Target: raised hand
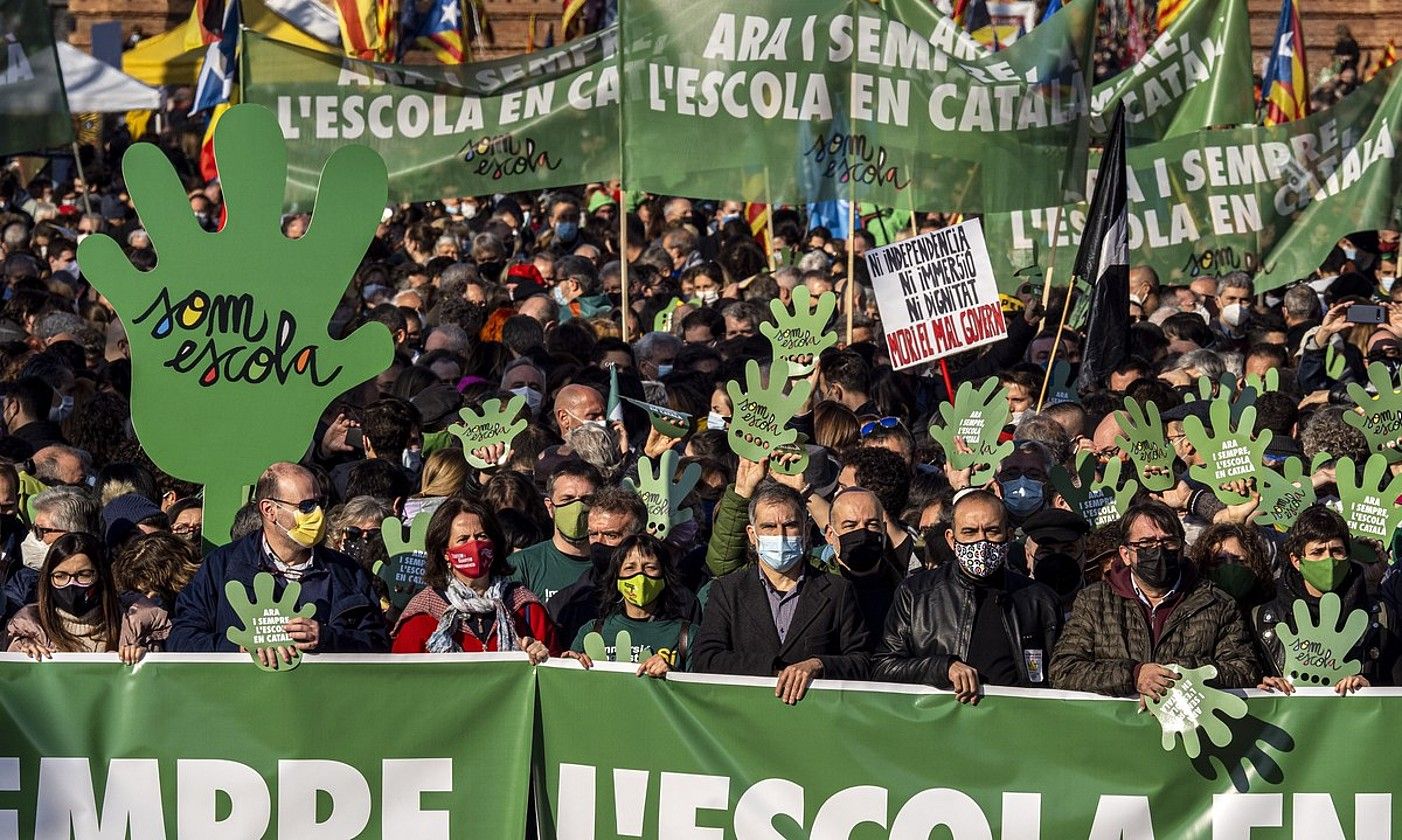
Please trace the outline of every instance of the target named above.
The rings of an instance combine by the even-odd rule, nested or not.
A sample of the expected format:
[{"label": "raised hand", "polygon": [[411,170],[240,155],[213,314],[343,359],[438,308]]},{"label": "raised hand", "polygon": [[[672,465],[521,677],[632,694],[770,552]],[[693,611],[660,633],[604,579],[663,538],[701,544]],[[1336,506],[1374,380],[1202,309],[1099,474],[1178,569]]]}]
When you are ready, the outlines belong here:
[{"label": "raised hand", "polygon": [[1384,454],[1389,462],[1402,461],[1402,449],[1398,449],[1402,441],[1402,387],[1383,363],[1373,363],[1368,366],[1367,373],[1370,383],[1375,394],[1370,394],[1365,387],[1357,383],[1347,383],[1348,396],[1362,411],[1348,411],[1343,415],[1345,422],[1363,432],[1373,452]]},{"label": "raised hand", "polygon": [[1192,477],[1212,489],[1217,498],[1228,506],[1246,503],[1252,498],[1249,492],[1242,492],[1238,480],[1253,479],[1262,468],[1264,452],[1272,437],[1271,430],[1262,430],[1258,438],[1252,435],[1256,413],[1254,405],[1243,406],[1238,417],[1234,419],[1234,407],[1228,396],[1222,395],[1212,401],[1209,411],[1212,428],[1209,433],[1199,417],[1189,416],[1184,419],[1184,430],[1190,442],[1206,463],[1190,467]]},{"label": "raised hand", "polygon": [[402,610],[423,585],[423,578],[426,562],[426,537],[433,510],[422,510],[414,516],[405,539],[404,523],[397,517],[390,517],[384,520],[381,526],[380,533],[388,559],[376,565],[373,571],[387,586],[388,598],[392,605]]},{"label": "raised hand", "polygon": [[1137,401],[1126,398],[1124,402],[1125,410],[1116,414],[1116,420],[1125,435],[1115,437],[1115,445],[1127,453],[1135,465],[1141,482],[1145,489],[1154,492],[1163,492],[1174,486],[1176,479],[1173,467],[1175,454],[1168,442],[1158,407],[1151,400],[1142,408]]},{"label": "raised hand", "polygon": [[287,172],[285,145],[275,116],[264,107],[244,104],[227,111],[216,128],[215,153],[229,215],[221,232],[209,233],[198,226],[183,185],[161,148],[141,142],[128,148],[123,163],[125,182],[159,259],[149,272],[138,270],[112,238],[98,234],[84,239],[78,251],[84,274],[107,299],[127,326],[133,365],[132,421],[143,447],[167,474],[206,485],[205,535],[226,534],[244,494],[270,462],[299,460],[325,407],[333,398],[383,371],[392,359],[393,343],[383,325],[367,324],[342,340],[328,336],[329,321],[377,228],[387,195],[386,166],[373,149],[353,144],[335,150],[322,171],[312,222],[302,239],[289,239],[279,230]]},{"label": "raised hand", "polygon": [[1052,466],[1050,479],[1057,492],[1065,499],[1072,509],[1078,513],[1094,528],[1112,522],[1122,516],[1139,487],[1137,480],[1129,479],[1120,487],[1122,460],[1113,457],[1105,466],[1103,479],[1096,476],[1098,461],[1092,452],[1082,450],[1075,455],[1074,475],[1059,464]]},{"label": "raised hand", "polygon": [[289,580],[280,598],[275,595],[275,578],[267,572],[261,572],[254,576],[254,593],[251,601],[244,583],[237,580],[227,581],[224,591],[230,605],[242,624],[242,629],[232,626],[226,629],[226,638],[251,654],[254,661],[261,669],[271,671],[288,671],[300,664],[301,654],[286,627],[294,619],[312,620],[316,607],[312,602],[296,607],[301,591],[301,583]]},{"label": "raised hand", "polygon": [[[1008,402],[997,377],[990,377],[977,387],[968,382],[961,383],[952,403],[940,403],[939,408],[941,422],[932,420],[929,430],[931,437],[942,446],[949,468],[953,470],[971,469],[970,485],[982,485],[991,479],[998,463],[1014,450],[1013,442],[1009,441],[999,443],[998,439],[1009,417]],[[956,439],[963,441],[963,449],[956,444]]]},{"label": "raised hand", "polygon": [[789,362],[788,374],[790,378],[807,376],[813,369],[819,356],[823,350],[836,344],[839,335],[826,329],[836,307],[837,295],[833,292],[826,292],[819,296],[816,308],[810,313],[810,293],[806,286],[799,285],[792,291],[792,310],[776,298],[770,304],[775,323],[762,323],[759,330],[771,342],[774,360]]},{"label": "raised hand", "polygon": [[1328,592],[1319,601],[1317,623],[1311,616],[1305,599],[1295,600],[1293,608],[1296,630],[1292,631],[1286,621],[1276,624],[1276,632],[1285,652],[1284,674],[1292,683],[1313,686],[1331,686],[1362,672],[1362,664],[1358,659],[1349,660],[1345,658],[1366,632],[1369,617],[1363,609],[1352,610],[1341,630],[1338,625],[1342,602],[1338,593]]},{"label": "raised hand", "polygon": [[1197,758],[1202,751],[1201,735],[1205,734],[1209,742],[1218,747],[1225,747],[1231,740],[1230,726],[1215,713],[1220,712],[1227,718],[1240,719],[1247,714],[1247,705],[1245,700],[1233,694],[1206,685],[1206,681],[1217,675],[1216,666],[1208,665],[1193,669],[1186,669],[1172,663],[1168,667],[1176,671],[1180,677],[1159,697],[1141,695],[1146,710],[1153,714],[1162,727],[1162,748],[1170,752],[1177,744],[1176,736],[1181,737],[1186,754],[1191,758]]},{"label": "raised hand", "polygon": [[1293,525],[1301,511],[1316,501],[1316,491],[1309,477],[1305,474],[1303,460],[1297,457],[1289,457],[1278,470],[1267,467],[1257,473],[1260,496],[1260,509],[1252,521],[1257,525],[1274,527],[1278,531],[1283,532]]},{"label": "raised hand", "polygon": [[1360,478],[1352,458],[1342,458],[1335,465],[1336,485],[1340,499],[1339,511],[1354,536],[1388,545],[1398,527],[1402,525],[1402,507],[1395,502],[1402,493],[1402,476],[1390,475],[1385,455],[1373,454],[1366,461]]},{"label": "raised hand", "polygon": [[504,463],[510,452],[510,445],[518,435],[528,427],[529,421],[521,414],[526,402],[523,396],[514,396],[503,405],[499,398],[489,399],[482,404],[480,413],[468,406],[460,410],[461,422],[451,425],[447,430],[462,443],[465,458],[469,465],[478,470],[489,469]]},{"label": "raised hand", "polygon": [[752,359],[747,362],[745,370],[745,386],[742,392],[739,382],[731,380],[725,384],[734,410],[727,432],[731,449],[740,457],[755,461],[765,461],[774,448],[795,442],[798,432],[786,426],[806,401],[813,387],[811,381],[799,380],[789,384],[789,363],[776,359],[771,366],[767,385],[762,384],[758,362]]},{"label": "raised hand", "polygon": [[673,449],[662,454],[655,467],[650,458],[640,458],[638,464],[639,481],[635,484],[631,478],[624,478],[624,485],[638,494],[648,512],[647,532],[658,539],[665,539],[672,527],[689,521],[693,514],[691,509],[683,507],[683,502],[701,477],[702,471],[700,464],[689,464],[679,477],[675,477],[679,457]]}]

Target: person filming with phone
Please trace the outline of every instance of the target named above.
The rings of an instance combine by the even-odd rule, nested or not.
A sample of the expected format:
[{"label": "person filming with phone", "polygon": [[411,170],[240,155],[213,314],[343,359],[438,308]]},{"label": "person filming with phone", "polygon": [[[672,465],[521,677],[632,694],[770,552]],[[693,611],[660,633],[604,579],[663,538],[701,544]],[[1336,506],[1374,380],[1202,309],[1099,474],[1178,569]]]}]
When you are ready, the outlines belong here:
[{"label": "person filming with phone", "polygon": [[1402,363],[1402,303],[1375,304],[1359,297],[1349,297],[1336,302],[1328,308],[1320,325],[1303,337],[1298,375],[1302,390],[1307,393],[1330,390],[1341,384],[1367,382],[1367,366],[1380,362],[1395,376]]}]

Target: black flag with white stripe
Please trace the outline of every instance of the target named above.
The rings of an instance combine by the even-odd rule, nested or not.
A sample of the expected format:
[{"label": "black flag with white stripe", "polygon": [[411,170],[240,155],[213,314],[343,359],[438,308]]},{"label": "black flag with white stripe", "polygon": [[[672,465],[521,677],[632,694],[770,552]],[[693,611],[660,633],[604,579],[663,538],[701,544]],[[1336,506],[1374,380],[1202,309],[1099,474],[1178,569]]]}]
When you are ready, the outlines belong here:
[{"label": "black flag with white stripe", "polygon": [[1117,109],[1101,161],[1088,217],[1075,262],[1074,276],[1092,284],[1092,298],[1085,342],[1076,387],[1082,392],[1103,386],[1109,372],[1128,356],[1130,326],[1128,276],[1128,240],[1125,129],[1124,109],[1122,103]]}]

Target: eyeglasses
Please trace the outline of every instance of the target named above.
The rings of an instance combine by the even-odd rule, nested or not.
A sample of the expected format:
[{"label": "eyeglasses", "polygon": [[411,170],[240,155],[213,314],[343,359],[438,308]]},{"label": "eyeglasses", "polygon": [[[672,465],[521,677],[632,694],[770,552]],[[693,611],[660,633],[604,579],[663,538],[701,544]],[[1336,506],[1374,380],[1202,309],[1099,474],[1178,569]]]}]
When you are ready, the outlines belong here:
[{"label": "eyeglasses", "polygon": [[860,428],[860,437],[864,438],[875,432],[878,428],[887,429],[902,427],[902,422],[900,418],[888,416],[863,423]]},{"label": "eyeglasses", "polygon": [[32,526],[32,531],[37,539],[44,540],[49,534],[61,536],[70,533],[67,529],[43,527],[36,524]]},{"label": "eyeglasses", "polygon": [[53,584],[58,587],[65,587],[75,581],[80,585],[87,586],[91,585],[97,580],[97,572],[91,568],[75,573],[70,573],[62,571],[55,571],[51,573],[50,578]]},{"label": "eyeglasses", "polygon": [[319,508],[324,506],[324,499],[321,497],[316,497],[296,502],[269,497],[269,500],[276,503],[294,507],[301,513],[306,514],[310,514]]},{"label": "eyeglasses", "polygon": [[1157,548],[1172,550],[1178,550],[1181,546],[1181,542],[1173,538],[1167,539],[1143,539],[1131,542],[1126,542],[1125,545],[1137,551],[1150,550]]}]

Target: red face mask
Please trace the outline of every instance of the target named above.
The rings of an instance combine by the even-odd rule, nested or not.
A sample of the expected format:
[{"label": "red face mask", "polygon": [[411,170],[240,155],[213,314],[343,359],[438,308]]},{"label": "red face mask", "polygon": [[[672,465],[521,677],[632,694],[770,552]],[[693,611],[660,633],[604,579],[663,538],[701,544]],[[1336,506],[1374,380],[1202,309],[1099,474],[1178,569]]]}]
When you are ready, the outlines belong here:
[{"label": "red face mask", "polygon": [[492,565],[494,556],[492,544],[487,540],[469,540],[469,541],[448,547],[445,552],[448,563],[457,572],[471,578],[479,578],[485,575]]}]

